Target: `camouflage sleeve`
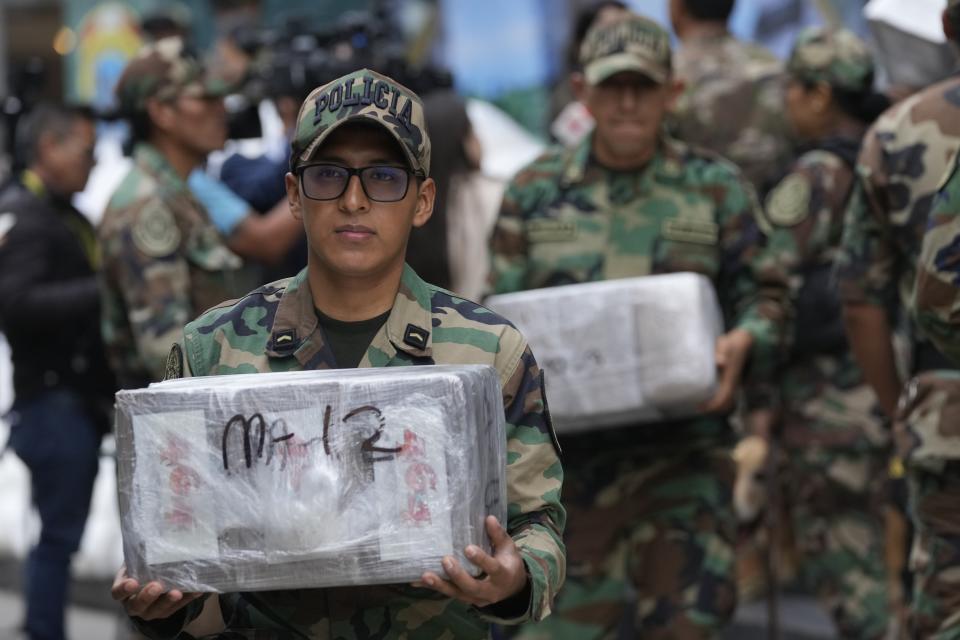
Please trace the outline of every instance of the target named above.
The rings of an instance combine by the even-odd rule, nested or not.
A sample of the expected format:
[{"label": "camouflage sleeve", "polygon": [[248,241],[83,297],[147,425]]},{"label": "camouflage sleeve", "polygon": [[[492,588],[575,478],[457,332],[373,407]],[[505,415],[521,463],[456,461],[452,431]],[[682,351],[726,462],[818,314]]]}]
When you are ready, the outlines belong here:
[{"label": "camouflage sleeve", "polygon": [[923,238],[912,307],[917,324],[927,337],[931,339],[938,348],[954,362],[960,364],[960,283],[960,172],[955,172],[941,191],[930,214],[928,226]]},{"label": "camouflage sleeve", "polygon": [[146,621],[138,617],[129,617],[138,632],[151,640],[174,640],[183,638],[182,632],[191,622],[198,618],[203,611],[208,594],[191,602],[177,612],[166,618]]},{"label": "camouflage sleeve", "polygon": [[114,275],[123,300],[141,364],[153,380],[162,379],[170,346],[179,341],[183,327],[191,318],[192,310],[189,268],[180,249],[180,234],[172,213],[160,200],[152,199],[141,207],[133,224],[123,228],[117,245],[119,254],[115,259]]},{"label": "camouflage sleeve", "polygon": [[514,292],[526,289],[528,242],[525,229],[526,218],[531,208],[536,206],[537,196],[535,189],[530,183],[529,172],[525,171],[517,175],[511,182],[505,192],[497,219],[492,233],[490,250],[491,264],[488,287],[490,293],[497,294]]},{"label": "camouflage sleeve", "polygon": [[778,366],[783,353],[785,327],[789,314],[788,275],[784,266],[769,249],[766,236],[761,229],[761,209],[753,188],[738,175],[729,174],[719,182],[723,185],[719,216],[721,256],[722,265],[718,291],[730,329],[741,329],[747,331],[753,339],[750,360],[751,378],[757,381],[770,377]]},{"label": "camouflage sleeve", "polygon": [[[530,599],[525,608],[509,611],[502,608],[507,602],[480,610],[481,615],[493,622],[504,624],[517,624],[528,621],[538,621],[550,614],[554,598],[564,581],[566,564],[563,536],[566,514],[560,500],[563,472],[545,398],[542,375],[531,351],[521,343],[522,353],[503,388],[507,427],[507,467],[508,531],[514,540],[525,563],[530,580]],[[511,357],[516,358],[517,348]]]},{"label": "camouflage sleeve", "polygon": [[880,186],[884,181],[877,157],[881,151],[875,134],[869,133],[866,139],[858,161],[854,188],[846,211],[841,246],[836,263],[836,276],[841,299],[844,304],[867,304],[886,307],[896,299],[896,259],[888,229],[885,225],[886,211]]},{"label": "camouflage sleeve", "polygon": [[839,157],[826,152],[812,152],[799,160],[790,171],[771,191],[765,202],[764,214],[770,225],[768,236],[768,249],[789,275],[791,299],[795,300],[804,282],[801,273],[806,267],[831,262],[837,227],[842,220],[843,207],[849,193],[850,171]]}]

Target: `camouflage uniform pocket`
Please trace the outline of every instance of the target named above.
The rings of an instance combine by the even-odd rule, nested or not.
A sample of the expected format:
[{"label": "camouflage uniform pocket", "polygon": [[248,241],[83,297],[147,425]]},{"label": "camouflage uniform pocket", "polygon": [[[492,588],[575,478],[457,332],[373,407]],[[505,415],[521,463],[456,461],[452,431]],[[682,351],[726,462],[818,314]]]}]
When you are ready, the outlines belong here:
[{"label": "camouflage uniform pocket", "polygon": [[894,430],[898,453],[907,465],[939,472],[949,460],[960,460],[960,371],[930,371],[911,380],[901,398]]}]

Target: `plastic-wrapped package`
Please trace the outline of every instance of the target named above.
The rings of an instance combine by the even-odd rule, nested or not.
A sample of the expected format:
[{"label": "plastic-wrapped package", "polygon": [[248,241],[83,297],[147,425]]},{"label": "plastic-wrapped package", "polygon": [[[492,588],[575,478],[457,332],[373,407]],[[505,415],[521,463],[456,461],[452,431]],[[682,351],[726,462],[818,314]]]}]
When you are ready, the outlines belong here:
[{"label": "plastic-wrapped package", "polygon": [[554,287],[488,297],[485,305],[515,323],[524,334],[545,374],[551,416],[559,433],[571,433],[625,425],[656,422],[695,415],[697,405],[711,396],[716,386],[715,343],[722,330],[722,316],[712,283],[701,274],[675,273]]},{"label": "plastic-wrapped package", "polygon": [[490,549],[483,522],[488,514],[506,521],[505,420],[498,374],[490,366],[425,366],[202,377],[164,382],[117,394],[117,461],[125,560],[131,576],[141,581],[154,580],[188,591],[240,591],[411,582],[428,570],[440,573],[443,555],[456,556],[465,568],[475,568],[462,554],[468,543]]}]

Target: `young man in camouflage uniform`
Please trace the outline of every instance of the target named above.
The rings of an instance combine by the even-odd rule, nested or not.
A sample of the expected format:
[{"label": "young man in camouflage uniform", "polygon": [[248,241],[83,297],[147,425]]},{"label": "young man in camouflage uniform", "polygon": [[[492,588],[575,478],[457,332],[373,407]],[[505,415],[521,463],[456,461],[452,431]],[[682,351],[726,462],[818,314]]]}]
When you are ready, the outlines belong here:
[{"label": "young man in camouflage uniform", "polygon": [[[428,176],[431,150],[420,99],[405,87],[377,73],[362,69],[317,89],[302,103],[286,183],[291,210],[303,220],[309,241],[309,266],[297,276],[262,287],[237,301],[222,303],[185,327],[183,347],[175,346],[167,362],[170,374],[206,375],[352,367],[410,366],[436,364],[490,364],[499,371],[507,423],[508,520],[505,530],[492,516],[486,527],[495,547],[493,556],[471,546],[465,552],[486,576],[474,580],[451,557],[444,560],[447,581],[429,572],[414,586],[401,585],[234,594],[207,599],[208,609],[239,637],[403,639],[408,638],[487,638],[491,621],[511,624],[544,618],[549,612],[566,570],[562,537],[565,515],[559,501],[563,473],[544,400],[542,375],[523,337],[507,321],[477,305],[423,282],[403,261],[410,228],[423,225],[431,215],[436,185]],[[113,592],[150,637],[173,637],[201,612],[201,600],[152,583],[143,587],[119,574]]]},{"label": "young man in camouflage uniform", "polygon": [[[913,301],[917,266],[931,205],[944,175],[952,167],[960,146],[960,77],[954,76],[914,95],[888,110],[867,133],[857,166],[857,183],[847,212],[837,275],[848,335],[855,356],[887,416],[893,420],[903,385],[893,345],[893,330]],[[918,533],[918,542],[909,560],[916,579],[911,609],[912,637],[960,638],[956,631],[932,635],[957,608],[957,589],[942,589],[943,570],[955,565],[955,554],[940,552],[931,533],[952,513],[953,505],[936,497],[934,476],[924,473],[924,456],[938,459],[937,466],[950,457],[947,447],[936,453],[928,449],[915,450],[899,436],[896,449],[903,458],[911,494],[910,516]],[[923,327],[910,323],[904,329],[912,348],[908,374],[928,379],[928,372],[957,368],[928,340]],[[906,411],[900,414],[925,437],[936,433],[934,414],[925,411],[927,401],[941,402],[943,395],[908,394]],[[960,42],[960,0],[949,0],[944,16],[944,32],[954,44]]]},{"label": "young man in camouflage uniform", "polygon": [[734,611],[736,593],[733,577],[734,520],[730,502],[732,467],[729,445],[732,435],[724,415],[731,407],[744,365],[751,357],[754,374],[772,372],[787,281],[775,264],[762,264],[757,204],[751,187],[731,164],[661,136],[661,124],[672,96],[669,37],[655,22],[630,14],[612,25],[597,26],[588,34],[581,53],[586,83],[580,94],[597,121],[595,130],[577,149],[551,149],[516,176],[507,190],[493,237],[493,289],[498,293],[666,272],[695,271],[714,281],[730,330],[717,344],[720,379],[716,396],[702,406],[703,417],[677,422],[595,432],[566,439],[564,465],[568,476],[563,499],[570,515],[567,534],[570,574],[553,618],[521,630],[521,637],[583,640],[628,635],[649,638],[702,638],[718,630]]},{"label": "young man in camouflage uniform", "polygon": [[674,74],[684,87],[668,121],[671,134],[687,143],[700,146],[720,154],[736,163],[761,195],[767,192],[782,175],[792,158],[792,146],[789,129],[784,118],[782,64],[772,53],[756,45],[741,42],[730,34],[726,24],[734,7],[734,0],[670,0],[670,18],[681,45],[674,54]]},{"label": "young man in camouflage uniform", "polygon": [[139,387],[161,379],[169,346],[179,338],[181,326],[207,308],[239,293],[240,258],[230,251],[203,208],[192,195],[186,182],[189,173],[225,142],[227,127],[222,97],[227,87],[205,74],[198,62],[184,53],[179,39],[169,38],[147,46],[127,66],[115,90],[121,110],[132,120],[135,164],[111,197],[99,229],[104,256],[104,338],[112,365],[123,388]]},{"label": "young man in camouflage uniform", "polygon": [[895,431],[899,453],[905,462],[910,490],[911,509],[916,529],[916,540],[912,566],[915,583],[915,601],[912,608],[911,631],[914,637],[954,640],[960,637],[960,513],[960,403],[960,292],[960,172],[954,167],[930,212],[928,226],[922,241],[911,310],[916,323],[952,367],[926,371],[911,381],[901,402]]},{"label": "young man in camouflage uniform", "polygon": [[770,247],[792,272],[791,292],[796,312],[789,362],[780,376],[783,416],[781,432],[775,435],[782,444],[782,491],[799,557],[801,576],[834,619],[839,637],[863,640],[884,638],[890,616],[884,563],[883,502],[890,439],[874,394],[852,356],[844,334],[840,303],[831,273],[842,235],[844,210],[853,187],[855,162],[864,132],[887,102],[872,91],[874,67],[867,45],[849,31],[812,28],[800,33],[787,66],[786,114],[795,134],[808,148],[766,198],[765,214],[771,225]]}]

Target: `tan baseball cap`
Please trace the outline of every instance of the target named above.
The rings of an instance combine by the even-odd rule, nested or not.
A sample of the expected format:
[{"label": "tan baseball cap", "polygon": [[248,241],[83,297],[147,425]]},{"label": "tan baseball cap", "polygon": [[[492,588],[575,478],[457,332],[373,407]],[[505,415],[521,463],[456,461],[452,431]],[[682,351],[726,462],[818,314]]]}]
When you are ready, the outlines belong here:
[{"label": "tan baseball cap", "polygon": [[633,13],[627,13],[621,18],[609,24],[595,26],[587,33],[580,51],[580,61],[588,84],[595,85],[621,71],[633,71],[641,73],[658,83],[664,83],[671,74],[671,51],[668,33],[657,22]]}]

